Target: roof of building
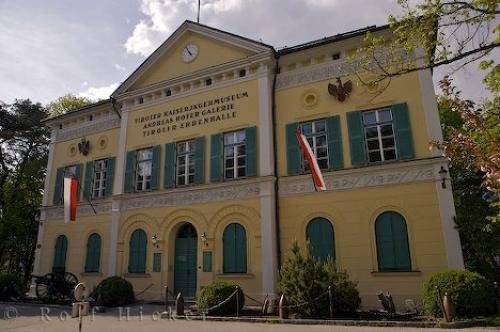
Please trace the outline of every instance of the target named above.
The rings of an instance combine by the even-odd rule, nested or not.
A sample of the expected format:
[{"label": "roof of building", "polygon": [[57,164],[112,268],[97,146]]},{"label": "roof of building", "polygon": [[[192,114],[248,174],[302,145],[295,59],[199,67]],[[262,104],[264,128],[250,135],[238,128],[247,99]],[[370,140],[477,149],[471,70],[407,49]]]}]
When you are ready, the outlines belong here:
[{"label": "roof of building", "polygon": [[50,116],[41,121],[44,122],[55,120],[66,116],[74,113],[86,110],[100,106],[108,104],[111,104],[111,100],[109,97],[108,99],[100,100],[77,109],[71,110],[65,113],[53,116]]}]

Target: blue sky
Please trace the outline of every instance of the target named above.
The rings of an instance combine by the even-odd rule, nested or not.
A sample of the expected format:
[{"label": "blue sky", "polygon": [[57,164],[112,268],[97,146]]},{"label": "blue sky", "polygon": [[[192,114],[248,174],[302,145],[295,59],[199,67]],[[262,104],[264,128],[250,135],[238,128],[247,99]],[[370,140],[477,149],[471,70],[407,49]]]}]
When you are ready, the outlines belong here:
[{"label": "blue sky", "polygon": [[[195,20],[197,0],[0,0],[0,100],[10,104],[15,98],[28,98],[45,104],[67,93],[80,94],[94,99],[105,98],[164,40],[186,19]],[[288,46],[370,25],[384,25],[389,14],[397,14],[399,8],[394,0],[202,0],[201,23],[265,42],[276,47]],[[467,97],[480,98],[482,93],[475,64],[457,74],[457,81]],[[445,70],[439,70],[435,76],[440,76]]]}]

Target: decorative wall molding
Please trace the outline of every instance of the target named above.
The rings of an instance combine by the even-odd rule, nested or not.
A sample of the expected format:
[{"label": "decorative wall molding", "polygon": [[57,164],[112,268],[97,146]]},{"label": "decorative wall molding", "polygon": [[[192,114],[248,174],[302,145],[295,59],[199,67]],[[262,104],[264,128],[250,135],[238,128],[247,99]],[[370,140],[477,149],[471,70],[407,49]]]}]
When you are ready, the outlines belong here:
[{"label": "decorative wall molding", "polygon": [[155,208],[171,206],[182,206],[215,202],[246,199],[259,197],[260,193],[260,182],[255,182],[243,184],[238,184],[234,183],[228,183],[224,186],[206,186],[199,188],[194,187],[189,190],[175,191],[151,194],[139,194],[132,197],[123,196],[122,206],[121,210],[125,211],[144,208]]},{"label": "decorative wall molding", "polygon": [[298,70],[279,74],[277,78],[276,89],[278,90],[288,88],[318,81],[329,79],[336,77],[344,76],[350,72],[352,72],[353,65],[345,61],[332,61],[330,62],[316,65],[312,65],[306,68],[302,68]]},{"label": "decorative wall molding", "polygon": [[[63,206],[51,206],[49,207],[42,207],[41,210],[45,212],[45,220],[60,219],[64,219],[64,210]],[[94,207],[97,214],[109,213],[111,210],[112,202],[110,201],[99,203],[94,203]],[[95,214],[92,208],[88,203],[84,204],[80,203],[77,209],[77,216],[87,216]]]},{"label": "decorative wall molding", "polygon": [[55,142],[59,142],[81,137],[100,132],[115,128],[119,128],[121,123],[120,118],[113,116],[106,119],[96,121],[91,124],[87,124],[83,126],[77,126],[66,129],[56,131]]},{"label": "decorative wall molding", "polygon": [[[374,166],[349,170],[323,173],[327,191],[336,191],[372,187],[394,185],[408,183],[431,181],[436,181],[440,180],[438,172],[439,168],[435,165],[441,165],[445,163],[442,158],[436,158],[403,163]],[[309,174],[308,175],[295,176],[280,178],[280,196],[290,196],[298,194],[313,193],[315,190]]]}]

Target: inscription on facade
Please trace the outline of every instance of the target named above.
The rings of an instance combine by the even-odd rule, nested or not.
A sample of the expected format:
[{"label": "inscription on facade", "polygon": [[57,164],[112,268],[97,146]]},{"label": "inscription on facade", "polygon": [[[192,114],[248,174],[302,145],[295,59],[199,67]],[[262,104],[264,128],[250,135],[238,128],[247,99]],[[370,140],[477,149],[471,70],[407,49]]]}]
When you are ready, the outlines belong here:
[{"label": "inscription on facade", "polygon": [[239,102],[249,97],[249,93],[245,91],[235,94],[222,96],[179,107],[148,115],[143,116],[139,116],[133,119],[133,124],[139,127],[142,131],[143,137],[157,135],[186,128],[232,119],[237,117]]}]

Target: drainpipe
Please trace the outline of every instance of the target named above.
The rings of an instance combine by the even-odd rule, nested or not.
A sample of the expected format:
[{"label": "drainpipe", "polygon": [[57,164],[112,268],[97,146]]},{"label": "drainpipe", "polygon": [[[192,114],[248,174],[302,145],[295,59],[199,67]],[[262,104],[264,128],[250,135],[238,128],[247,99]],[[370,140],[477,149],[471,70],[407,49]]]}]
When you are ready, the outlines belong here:
[{"label": "drainpipe", "polygon": [[277,139],[277,135],[276,112],[276,85],[277,77],[279,70],[279,60],[280,54],[273,49],[274,57],[275,61],[274,62],[273,74],[272,93],[271,97],[272,105],[272,117],[273,135],[274,173],[276,178],[274,186],[275,194],[275,211],[276,233],[277,256],[278,270],[281,268],[281,258],[280,223],[279,185],[278,168]]}]

